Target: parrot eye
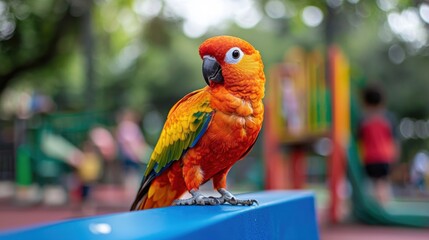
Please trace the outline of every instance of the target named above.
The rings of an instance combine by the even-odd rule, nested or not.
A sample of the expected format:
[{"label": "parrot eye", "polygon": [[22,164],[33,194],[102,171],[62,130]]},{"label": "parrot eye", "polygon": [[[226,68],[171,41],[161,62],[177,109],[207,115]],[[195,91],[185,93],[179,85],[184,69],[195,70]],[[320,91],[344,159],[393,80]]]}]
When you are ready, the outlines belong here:
[{"label": "parrot eye", "polygon": [[244,54],[241,49],[237,47],[232,47],[234,48],[229,49],[225,56],[225,62],[231,64],[235,64],[239,62],[242,58]]},{"label": "parrot eye", "polygon": [[232,53],[232,57],[235,59],[238,59],[240,56],[240,52],[238,50],[234,50]]}]

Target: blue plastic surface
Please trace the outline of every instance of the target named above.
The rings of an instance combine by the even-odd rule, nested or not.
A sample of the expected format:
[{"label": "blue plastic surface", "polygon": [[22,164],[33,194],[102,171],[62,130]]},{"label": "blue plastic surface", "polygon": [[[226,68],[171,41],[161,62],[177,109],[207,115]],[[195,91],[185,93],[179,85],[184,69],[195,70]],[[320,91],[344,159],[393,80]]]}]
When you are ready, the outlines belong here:
[{"label": "blue plastic surface", "polygon": [[116,239],[225,239],[292,239],[305,240],[319,239],[315,208],[314,197],[312,193],[304,191],[267,191],[255,193],[239,195],[241,199],[252,198],[258,200],[259,206],[233,206],[229,205],[211,206],[178,206],[140,211],[115,214],[69,220],[47,225],[0,233],[0,239]]}]

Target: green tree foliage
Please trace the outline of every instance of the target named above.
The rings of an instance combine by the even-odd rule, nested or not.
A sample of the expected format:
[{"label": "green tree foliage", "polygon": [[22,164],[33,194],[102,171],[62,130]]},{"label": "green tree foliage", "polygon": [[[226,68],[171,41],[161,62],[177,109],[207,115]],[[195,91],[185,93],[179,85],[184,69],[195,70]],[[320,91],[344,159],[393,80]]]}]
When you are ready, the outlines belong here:
[{"label": "green tree foliage", "polygon": [[[198,54],[198,45],[208,36],[219,34],[237,35],[249,40],[261,50],[267,70],[276,62],[282,61],[285,51],[294,45],[324,49],[327,42],[333,41],[343,47],[350,59],[354,79],[366,79],[354,83],[358,87],[366,82],[375,81],[385,85],[389,101],[389,107],[401,116],[424,118],[428,116],[429,86],[425,67],[429,65],[427,43],[415,50],[412,43],[394,33],[388,26],[389,14],[420,7],[421,1],[359,1],[355,0],[297,1],[281,0],[239,1],[247,4],[252,3],[262,16],[258,24],[249,29],[232,20],[226,20],[223,27],[212,27],[200,37],[188,38],[182,30],[187,19],[171,10],[170,1],[132,0],[93,0],[91,23],[93,27],[94,43],[95,92],[96,108],[104,110],[115,110],[126,104],[142,110],[155,107],[165,114],[171,105],[187,92],[205,85],[201,77],[201,64]],[[82,45],[82,31],[83,13],[88,6],[84,0],[45,0],[35,1],[13,0],[0,0],[0,92],[8,87],[37,89],[54,96],[60,110],[83,109],[86,104],[83,96],[85,85],[85,62]],[[308,27],[303,22],[303,10],[309,6],[315,6],[323,13],[323,20],[318,26]],[[405,56],[401,62],[394,63],[389,57],[393,45],[400,48]],[[143,11],[148,5],[153,12]]]},{"label": "green tree foliage", "polygon": [[[1,30],[0,39],[0,90],[2,90],[13,80],[30,71],[37,70],[45,65],[53,59],[67,53],[69,49],[66,42],[62,42],[66,36],[72,35],[75,29],[74,27],[77,19],[71,15],[71,8],[65,2],[46,0],[37,3],[32,1],[0,1]],[[61,43],[65,45],[60,47]]]}]

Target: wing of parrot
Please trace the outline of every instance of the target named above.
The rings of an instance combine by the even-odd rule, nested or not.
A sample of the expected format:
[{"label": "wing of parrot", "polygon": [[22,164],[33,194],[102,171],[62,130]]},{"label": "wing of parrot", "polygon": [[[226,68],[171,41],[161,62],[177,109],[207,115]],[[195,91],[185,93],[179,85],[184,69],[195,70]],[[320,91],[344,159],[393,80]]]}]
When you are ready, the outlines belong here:
[{"label": "wing of parrot", "polygon": [[190,148],[194,147],[202,136],[208,127],[212,118],[213,110],[210,106],[209,101],[209,96],[204,88],[190,93],[183,98],[173,106],[169,113],[158,141],[155,147],[148,164],[138,193],[134,202],[130,210],[135,210],[139,203],[147,193],[151,183],[155,177],[159,175],[175,161],[179,160],[184,153]]}]

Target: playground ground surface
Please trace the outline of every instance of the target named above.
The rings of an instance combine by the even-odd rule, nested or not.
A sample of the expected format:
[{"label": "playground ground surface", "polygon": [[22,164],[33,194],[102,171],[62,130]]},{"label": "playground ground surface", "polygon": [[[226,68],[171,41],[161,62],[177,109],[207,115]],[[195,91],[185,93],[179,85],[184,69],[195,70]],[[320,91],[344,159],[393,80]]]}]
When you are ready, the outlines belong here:
[{"label": "playground ground surface", "polygon": [[[56,207],[52,206],[37,205],[27,206],[20,206],[10,199],[4,198],[0,200],[0,231],[8,230],[48,223],[87,216],[123,212],[128,210],[128,205],[117,196],[124,196],[119,189],[115,190],[110,189],[109,191],[102,190],[97,192],[96,199],[103,199],[110,198],[114,195],[120,201],[108,201],[98,202],[95,208],[91,210],[82,210],[79,206],[75,205],[60,206]],[[325,209],[318,207],[318,215],[321,239],[334,240],[355,240],[359,239],[372,240],[381,239],[400,240],[404,239],[411,240],[425,240],[429,239],[429,228],[425,229],[420,229],[382,226],[372,226],[350,221],[334,225],[327,223],[325,216]]]}]

